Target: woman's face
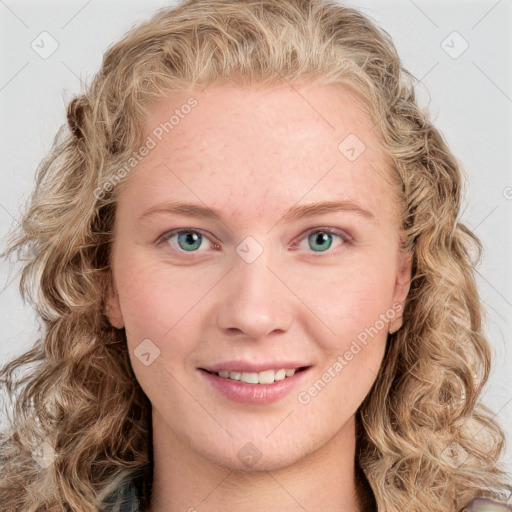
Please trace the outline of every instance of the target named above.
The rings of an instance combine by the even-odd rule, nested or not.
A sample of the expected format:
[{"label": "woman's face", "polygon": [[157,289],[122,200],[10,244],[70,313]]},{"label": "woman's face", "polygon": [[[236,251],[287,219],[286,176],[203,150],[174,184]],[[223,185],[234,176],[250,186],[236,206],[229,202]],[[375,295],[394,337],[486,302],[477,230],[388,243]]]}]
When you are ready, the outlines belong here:
[{"label": "woman's face", "polygon": [[[376,378],[383,358],[388,331],[399,328],[401,307],[409,289],[411,259],[399,250],[399,218],[397,200],[376,134],[354,97],[341,87],[312,85],[269,89],[239,88],[211,85],[204,93],[178,94],[160,101],[146,121],[146,148],[137,153],[144,156],[131,172],[119,197],[112,259],[115,294],[109,296],[107,314],[115,327],[125,327],[132,366],[138,381],[153,405],[153,431],[216,463],[235,469],[269,469],[287,466],[320,449],[348,425]],[[255,371],[304,368],[308,368],[273,384],[240,383],[236,378],[255,379]],[[232,371],[233,380],[206,372]],[[272,379],[274,373],[266,371],[260,376]],[[332,207],[311,206],[326,202]]]}]

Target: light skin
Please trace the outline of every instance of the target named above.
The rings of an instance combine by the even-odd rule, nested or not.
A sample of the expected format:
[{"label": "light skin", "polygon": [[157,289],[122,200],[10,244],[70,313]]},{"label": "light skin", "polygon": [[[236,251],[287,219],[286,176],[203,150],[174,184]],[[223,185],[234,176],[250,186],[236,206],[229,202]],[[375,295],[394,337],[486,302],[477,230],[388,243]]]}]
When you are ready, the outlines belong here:
[{"label": "light skin", "polygon": [[[126,329],[128,348],[135,375],[152,404],[154,463],[154,481],[150,512],[221,512],[274,510],[358,512],[354,481],[355,413],[373,385],[383,359],[388,333],[401,327],[400,314],[395,314],[361,349],[306,405],[298,400],[298,393],[306,391],[349,349],[358,335],[376,324],[381,315],[403,305],[410,287],[411,257],[400,250],[398,201],[376,132],[354,95],[342,87],[307,84],[261,89],[219,85],[200,92],[174,94],[159,101],[146,121],[146,136],[192,96],[199,102],[132,171],[120,193],[116,216],[112,266],[114,287],[107,301],[107,314],[113,326]],[[235,403],[207,384],[197,368],[237,359],[255,362],[292,358],[312,367],[304,383],[276,402],[267,405]],[[285,211],[299,205],[342,199],[353,202],[373,216],[346,210],[326,212],[292,220],[284,219]],[[224,221],[181,214],[160,213],[141,217],[147,210],[166,201],[192,202],[221,212]],[[367,146],[359,157],[351,162],[337,147],[351,133]],[[264,251],[250,264],[235,251],[244,238],[253,237]],[[146,367],[133,352],[145,338],[160,350],[159,356]],[[262,454],[251,468],[237,454],[249,442]],[[160,236],[178,228],[192,230],[196,237],[179,241],[178,233],[163,241]],[[340,230],[334,233],[325,232],[323,241],[312,231],[328,227]]]}]

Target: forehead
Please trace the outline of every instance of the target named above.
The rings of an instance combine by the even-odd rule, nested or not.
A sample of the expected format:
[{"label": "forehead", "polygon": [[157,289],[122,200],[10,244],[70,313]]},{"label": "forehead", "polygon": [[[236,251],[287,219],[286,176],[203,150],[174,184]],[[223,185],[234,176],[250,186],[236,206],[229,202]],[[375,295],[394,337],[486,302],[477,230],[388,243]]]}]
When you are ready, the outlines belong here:
[{"label": "forehead", "polygon": [[[365,140],[369,153],[374,153],[380,142],[370,120],[365,112],[365,103],[362,96],[341,85],[326,85],[302,84],[293,86],[287,85],[270,88],[261,87],[209,86],[204,92],[176,93],[158,100],[145,121],[145,130],[148,135],[160,129],[166,131],[162,135],[174,150],[202,150],[206,145],[210,150],[215,142],[235,147],[242,145],[248,150],[256,150],[266,148],[290,150],[301,153],[308,151],[310,145],[319,145],[320,139],[324,139],[324,146],[336,150],[339,141],[349,132]],[[188,106],[192,101],[196,104],[192,109]]]},{"label": "forehead", "polygon": [[180,92],[161,99],[156,103],[145,121],[145,136],[154,140],[155,146],[129,176],[130,181],[137,182],[133,189],[148,192],[147,197],[156,202],[177,194],[205,202],[208,206],[222,208],[228,204],[234,213],[250,206],[253,217],[257,212],[272,211],[287,203],[307,202],[334,197],[345,196],[377,211],[393,201],[390,176],[386,156],[372,122],[365,112],[360,98],[342,86],[304,84],[300,86],[287,85],[273,88],[237,87],[229,85],[211,86],[203,92]]}]

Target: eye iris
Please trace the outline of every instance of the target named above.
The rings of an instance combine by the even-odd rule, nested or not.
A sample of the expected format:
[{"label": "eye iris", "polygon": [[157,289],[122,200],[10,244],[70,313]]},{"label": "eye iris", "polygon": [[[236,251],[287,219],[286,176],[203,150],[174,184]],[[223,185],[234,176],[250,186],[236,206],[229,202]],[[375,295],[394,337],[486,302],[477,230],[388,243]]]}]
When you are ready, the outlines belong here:
[{"label": "eye iris", "polygon": [[[201,235],[197,233],[191,232],[178,233],[178,242],[181,248],[187,251],[193,250],[199,248],[201,241]],[[191,248],[192,247],[183,247],[182,244],[183,241],[188,244],[196,244],[196,246]]]},{"label": "eye iris", "polygon": [[[325,250],[330,248],[332,244],[332,235],[329,233],[323,232],[319,232],[312,235],[311,236],[315,237],[313,243],[316,244],[319,242],[321,243],[326,241],[330,242],[326,248],[325,245],[321,246],[319,250]],[[313,247],[312,247],[315,251],[318,250]]]}]

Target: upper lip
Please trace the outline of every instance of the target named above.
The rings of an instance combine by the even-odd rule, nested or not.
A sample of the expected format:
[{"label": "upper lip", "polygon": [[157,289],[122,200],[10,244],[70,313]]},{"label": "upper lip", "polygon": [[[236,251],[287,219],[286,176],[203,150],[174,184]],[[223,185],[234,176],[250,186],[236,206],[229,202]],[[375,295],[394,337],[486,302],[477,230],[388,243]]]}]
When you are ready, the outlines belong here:
[{"label": "upper lip", "polygon": [[274,361],[258,363],[240,360],[233,360],[199,368],[215,373],[224,370],[243,372],[258,372],[272,369],[276,370],[283,369],[297,369],[309,366],[307,364],[295,361]]}]

